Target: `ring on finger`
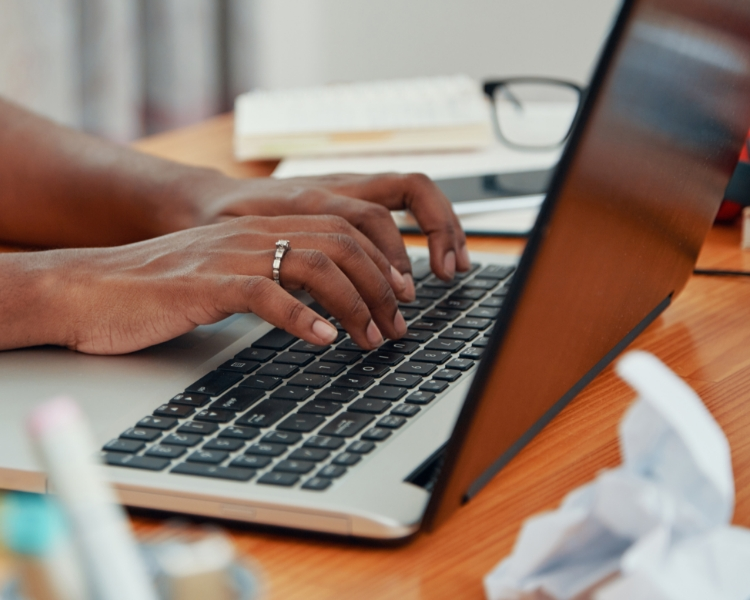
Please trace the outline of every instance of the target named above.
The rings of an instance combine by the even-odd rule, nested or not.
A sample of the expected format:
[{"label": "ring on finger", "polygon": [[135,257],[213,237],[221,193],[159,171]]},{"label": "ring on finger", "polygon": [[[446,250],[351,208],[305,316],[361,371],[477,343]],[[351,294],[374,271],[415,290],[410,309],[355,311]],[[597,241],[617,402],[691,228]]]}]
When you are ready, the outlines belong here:
[{"label": "ring on finger", "polygon": [[272,266],[272,273],[274,282],[278,285],[281,285],[280,280],[280,270],[281,262],[286,252],[291,249],[290,242],[287,240],[281,239],[276,242],[276,249]]}]

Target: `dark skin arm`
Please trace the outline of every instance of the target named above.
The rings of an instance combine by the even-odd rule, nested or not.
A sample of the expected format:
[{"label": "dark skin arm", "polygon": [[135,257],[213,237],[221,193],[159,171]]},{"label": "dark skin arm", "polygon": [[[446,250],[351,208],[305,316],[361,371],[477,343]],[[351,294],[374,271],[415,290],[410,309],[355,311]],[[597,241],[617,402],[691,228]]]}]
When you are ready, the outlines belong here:
[{"label": "dark skin arm", "polygon": [[[385,337],[399,338],[407,329],[397,309],[397,301],[414,299],[414,287],[404,246],[388,211],[410,209],[428,235],[433,272],[445,279],[470,266],[464,236],[448,201],[426,177],[419,175],[337,175],[319,178],[234,180],[209,169],[194,168],[158,159],[60,127],[0,100],[0,241],[57,250],[0,255],[0,349],[55,343],[92,354],[129,352],[160,342],[238,312],[252,312],[310,342],[327,344],[336,333],[330,325],[284,290],[305,289],[342,322],[357,343],[367,348],[377,347]],[[274,242],[289,238],[292,249],[283,260],[281,289],[270,280]]]}]

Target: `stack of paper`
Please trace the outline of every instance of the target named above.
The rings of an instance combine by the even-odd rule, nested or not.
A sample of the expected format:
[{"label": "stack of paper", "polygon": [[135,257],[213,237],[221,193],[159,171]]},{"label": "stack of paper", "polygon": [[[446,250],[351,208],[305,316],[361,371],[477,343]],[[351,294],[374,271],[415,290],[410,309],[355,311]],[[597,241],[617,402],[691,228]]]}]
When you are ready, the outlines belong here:
[{"label": "stack of paper", "polygon": [[371,152],[443,150],[479,148],[491,144],[493,136],[490,108],[478,82],[468,76],[451,76],[346,84],[301,89],[251,92],[238,97],[235,104],[235,155],[238,160]]}]

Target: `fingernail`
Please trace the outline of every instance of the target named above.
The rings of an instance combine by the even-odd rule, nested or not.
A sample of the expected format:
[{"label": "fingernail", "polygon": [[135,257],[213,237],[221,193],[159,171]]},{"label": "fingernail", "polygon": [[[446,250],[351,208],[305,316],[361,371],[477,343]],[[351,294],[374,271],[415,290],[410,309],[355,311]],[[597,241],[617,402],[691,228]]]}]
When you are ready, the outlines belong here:
[{"label": "fingernail", "polygon": [[406,332],[407,328],[404,318],[400,310],[397,310],[393,322],[395,330],[402,335]]},{"label": "fingernail", "polygon": [[395,267],[391,265],[391,271],[394,282],[398,288],[398,291],[403,291],[405,287],[405,281],[403,276]]},{"label": "fingernail", "polygon": [[316,337],[323,341],[326,345],[334,342],[338,335],[336,328],[331,325],[328,321],[322,320],[316,320],[312,326],[312,330]]},{"label": "fingernail", "polygon": [[372,346],[379,347],[384,343],[384,339],[379,329],[374,321],[370,320],[366,330],[366,336],[368,341]]},{"label": "fingernail", "polygon": [[471,262],[468,250],[465,244],[460,248],[459,253],[461,258],[461,262],[468,268],[470,268]]},{"label": "fingernail", "polygon": [[453,278],[455,274],[456,262],[456,256],[455,251],[451,250],[446,253],[444,260],[444,269],[446,274],[449,278]]},{"label": "fingernail", "polygon": [[410,273],[404,273],[403,276],[405,283],[404,295],[409,301],[413,301],[416,297],[415,286],[413,278]]}]

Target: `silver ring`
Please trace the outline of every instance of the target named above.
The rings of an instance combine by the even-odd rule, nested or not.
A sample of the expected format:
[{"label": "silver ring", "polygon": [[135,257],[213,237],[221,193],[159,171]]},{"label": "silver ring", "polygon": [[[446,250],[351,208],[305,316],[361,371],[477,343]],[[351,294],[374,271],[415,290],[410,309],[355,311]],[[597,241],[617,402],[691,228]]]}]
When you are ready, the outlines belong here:
[{"label": "silver ring", "polygon": [[291,249],[290,242],[284,239],[276,241],[276,249],[272,266],[273,279],[276,284],[281,285],[280,280],[280,271],[281,261],[287,251]]}]

